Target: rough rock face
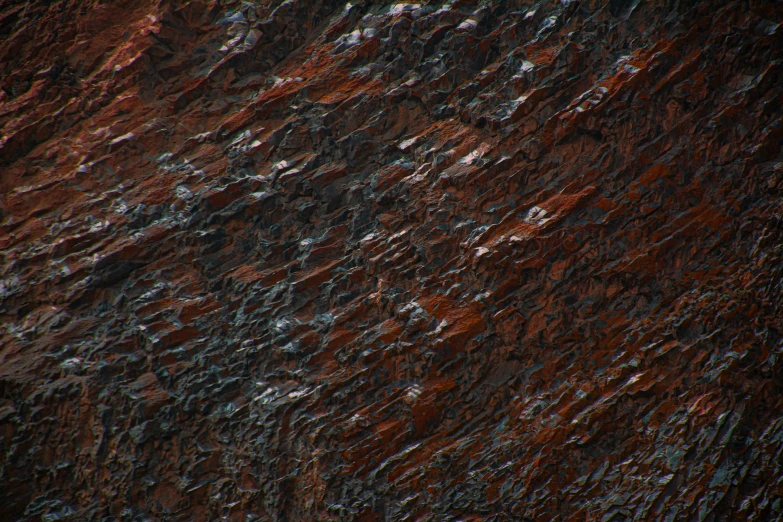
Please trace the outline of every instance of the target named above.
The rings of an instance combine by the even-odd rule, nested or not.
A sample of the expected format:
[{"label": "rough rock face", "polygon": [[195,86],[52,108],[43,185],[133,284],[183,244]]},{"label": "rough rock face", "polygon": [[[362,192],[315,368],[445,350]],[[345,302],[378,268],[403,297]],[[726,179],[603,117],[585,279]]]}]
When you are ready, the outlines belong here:
[{"label": "rough rock face", "polygon": [[584,0],[394,4],[336,1],[4,0],[0,15],[0,520],[433,520],[773,520],[783,515],[783,3],[768,1]]}]

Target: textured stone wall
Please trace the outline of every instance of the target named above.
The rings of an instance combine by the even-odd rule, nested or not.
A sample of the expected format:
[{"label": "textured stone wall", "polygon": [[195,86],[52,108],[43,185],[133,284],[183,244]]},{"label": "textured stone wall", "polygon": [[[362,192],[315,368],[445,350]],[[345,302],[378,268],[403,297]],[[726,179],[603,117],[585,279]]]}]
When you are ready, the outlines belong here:
[{"label": "textured stone wall", "polygon": [[385,4],[357,1],[3,0],[0,14],[0,520],[266,521],[775,520],[783,516],[783,5],[772,1],[572,0],[470,1]]}]

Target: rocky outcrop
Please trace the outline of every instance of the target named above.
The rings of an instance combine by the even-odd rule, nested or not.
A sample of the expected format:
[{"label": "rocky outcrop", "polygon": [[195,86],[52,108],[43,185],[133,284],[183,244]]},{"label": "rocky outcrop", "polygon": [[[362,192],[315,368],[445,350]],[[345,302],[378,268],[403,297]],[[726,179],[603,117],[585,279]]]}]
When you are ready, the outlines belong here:
[{"label": "rocky outcrop", "polygon": [[772,520],[783,515],[783,90],[783,4],[769,1],[584,0],[397,4],[310,1],[6,1],[0,10],[0,514],[2,520]]}]

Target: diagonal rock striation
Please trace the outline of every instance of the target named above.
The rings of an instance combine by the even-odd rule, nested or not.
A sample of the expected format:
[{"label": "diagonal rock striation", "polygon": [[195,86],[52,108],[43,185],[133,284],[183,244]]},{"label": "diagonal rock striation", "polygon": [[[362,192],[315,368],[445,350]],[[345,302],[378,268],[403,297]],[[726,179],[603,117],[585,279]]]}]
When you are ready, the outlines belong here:
[{"label": "diagonal rock striation", "polygon": [[0,12],[0,520],[464,521],[569,520],[777,520],[783,513],[783,5],[772,1],[579,0],[472,1],[406,3],[201,0],[5,0]]}]

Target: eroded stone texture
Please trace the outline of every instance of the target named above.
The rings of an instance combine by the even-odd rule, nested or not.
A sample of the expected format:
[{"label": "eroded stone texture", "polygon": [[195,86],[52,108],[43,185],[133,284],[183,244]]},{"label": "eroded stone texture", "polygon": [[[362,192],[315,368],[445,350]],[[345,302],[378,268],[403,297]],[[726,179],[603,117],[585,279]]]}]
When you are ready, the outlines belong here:
[{"label": "eroded stone texture", "polygon": [[0,519],[7,520],[652,520],[775,520],[783,514],[783,198],[783,81],[783,6],[780,2],[631,0],[406,3],[312,1],[3,1],[0,18]]}]

